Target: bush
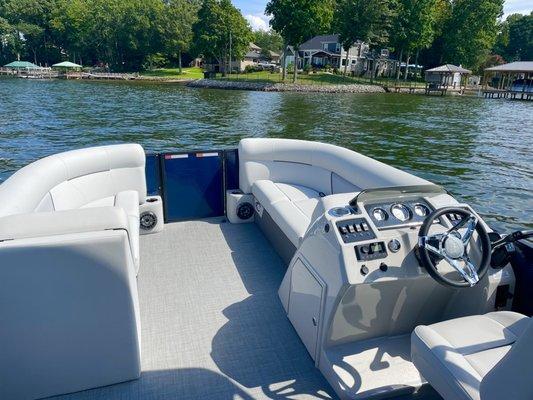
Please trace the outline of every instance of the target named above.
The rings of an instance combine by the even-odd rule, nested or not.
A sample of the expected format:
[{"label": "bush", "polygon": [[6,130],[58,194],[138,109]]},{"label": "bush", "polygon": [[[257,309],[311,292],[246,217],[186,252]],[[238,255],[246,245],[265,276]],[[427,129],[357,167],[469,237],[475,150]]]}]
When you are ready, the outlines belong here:
[{"label": "bush", "polygon": [[145,70],[151,70],[165,67],[168,63],[168,60],[163,54],[159,53],[154,53],[156,54],[149,55],[146,59],[144,63],[142,64],[142,68]]},{"label": "bush", "polygon": [[305,74],[309,74],[312,69],[312,66],[310,64],[306,64],[303,69],[303,71]]},{"label": "bush", "polygon": [[292,61],[289,65],[288,63],[287,70],[288,73],[293,73],[294,71],[294,64]]}]

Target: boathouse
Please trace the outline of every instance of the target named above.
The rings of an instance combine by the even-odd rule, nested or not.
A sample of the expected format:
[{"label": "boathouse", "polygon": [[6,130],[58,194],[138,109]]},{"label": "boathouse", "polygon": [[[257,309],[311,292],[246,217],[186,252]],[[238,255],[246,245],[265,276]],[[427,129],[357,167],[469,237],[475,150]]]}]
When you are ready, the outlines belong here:
[{"label": "boathouse", "polygon": [[498,90],[520,92],[533,93],[533,61],[519,61],[501,65],[485,69],[485,77],[484,81],[486,85]]}]

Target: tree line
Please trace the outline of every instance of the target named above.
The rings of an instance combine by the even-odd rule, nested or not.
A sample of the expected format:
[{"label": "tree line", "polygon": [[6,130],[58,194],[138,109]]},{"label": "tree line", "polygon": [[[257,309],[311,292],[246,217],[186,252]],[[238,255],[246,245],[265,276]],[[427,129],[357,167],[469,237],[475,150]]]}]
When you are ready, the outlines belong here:
[{"label": "tree line", "polygon": [[229,63],[229,59],[241,59],[247,51],[250,42],[254,41],[265,50],[282,51],[289,46],[296,49],[307,40],[318,34],[338,33],[344,48],[348,50],[357,39],[366,42],[375,50],[388,47],[401,61],[432,66],[447,62],[459,64],[475,70],[492,63],[532,58],[532,33],[533,15],[510,15],[505,22],[500,22],[504,0],[269,0],[265,12],[271,19],[272,32],[253,32],[240,11],[233,6],[230,0],[0,0],[0,63],[4,64],[16,58],[26,59],[42,65],[49,65],[65,59],[85,65],[100,65],[115,70],[137,70],[168,65],[182,66],[184,53],[189,58],[201,55],[220,64],[223,70]]}]

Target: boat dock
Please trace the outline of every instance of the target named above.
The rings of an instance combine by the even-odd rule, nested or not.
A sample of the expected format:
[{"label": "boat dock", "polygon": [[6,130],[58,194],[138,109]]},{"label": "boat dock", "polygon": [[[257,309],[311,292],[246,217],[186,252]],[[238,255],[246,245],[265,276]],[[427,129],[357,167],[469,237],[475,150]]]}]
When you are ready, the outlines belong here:
[{"label": "boat dock", "polygon": [[90,72],[76,71],[71,71],[67,72],[57,71],[46,68],[20,70],[16,70],[9,68],[0,68],[0,75],[4,75],[9,76],[26,79],[83,79],[106,80],[132,80],[140,78],[139,74],[127,73],[98,72],[88,71]]},{"label": "boat dock", "polygon": [[533,100],[533,92],[529,91],[504,90],[500,89],[487,89],[482,92],[483,97],[488,98],[496,98],[500,99],[501,98],[505,99],[518,100]]}]

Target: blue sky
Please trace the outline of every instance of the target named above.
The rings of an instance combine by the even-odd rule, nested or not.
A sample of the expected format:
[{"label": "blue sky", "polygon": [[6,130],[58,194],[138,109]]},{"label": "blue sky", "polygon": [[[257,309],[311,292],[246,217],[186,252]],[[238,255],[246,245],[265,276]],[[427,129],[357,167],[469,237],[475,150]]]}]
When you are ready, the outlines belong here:
[{"label": "blue sky", "polygon": [[[264,10],[267,0],[232,0],[235,6],[240,9],[254,29],[268,29],[268,19],[264,14]],[[504,16],[514,13],[520,13],[525,14],[531,12],[533,8],[531,0],[506,0],[504,7]]]}]

